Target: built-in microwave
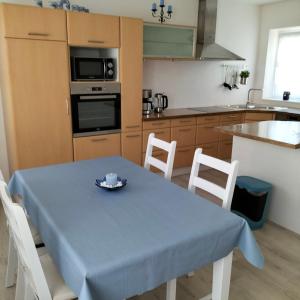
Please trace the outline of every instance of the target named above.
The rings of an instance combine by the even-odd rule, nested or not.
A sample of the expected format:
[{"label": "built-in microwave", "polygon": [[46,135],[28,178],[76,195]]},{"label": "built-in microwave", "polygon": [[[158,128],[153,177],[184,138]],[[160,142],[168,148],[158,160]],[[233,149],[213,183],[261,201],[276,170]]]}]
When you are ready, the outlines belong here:
[{"label": "built-in microwave", "polygon": [[115,59],[111,58],[99,58],[83,57],[71,56],[71,65],[72,81],[93,81],[112,80],[116,80],[116,64]]},{"label": "built-in microwave", "polygon": [[108,133],[113,132],[120,131],[121,125],[121,106],[120,83],[98,82],[93,83],[83,82],[73,82],[71,85],[71,100],[72,118],[73,136],[82,136]]}]

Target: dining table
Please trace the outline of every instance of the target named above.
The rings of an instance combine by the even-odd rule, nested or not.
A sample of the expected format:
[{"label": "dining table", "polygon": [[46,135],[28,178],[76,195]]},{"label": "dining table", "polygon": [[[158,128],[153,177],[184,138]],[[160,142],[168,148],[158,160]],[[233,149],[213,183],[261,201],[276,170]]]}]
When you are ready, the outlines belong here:
[{"label": "dining table", "polygon": [[[36,227],[59,272],[66,283],[81,300],[119,300],[142,294],[167,282],[166,300],[176,300],[176,279],[211,263],[213,268],[212,300],[227,300],[229,293],[233,249],[238,248],[250,264],[263,269],[264,259],[253,235],[246,221],[240,217],[201,197],[123,158],[116,156],[15,171],[8,185],[11,194],[22,198],[24,207],[31,221]],[[122,178],[127,178],[127,185],[120,189],[112,191],[102,189],[95,185],[95,180],[109,173],[115,173]]]}]

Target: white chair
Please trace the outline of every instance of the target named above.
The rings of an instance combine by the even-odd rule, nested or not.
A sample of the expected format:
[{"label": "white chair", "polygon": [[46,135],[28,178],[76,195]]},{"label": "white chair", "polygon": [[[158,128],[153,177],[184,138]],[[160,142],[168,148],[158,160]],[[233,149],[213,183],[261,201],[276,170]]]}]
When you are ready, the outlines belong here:
[{"label": "white chair", "polygon": [[[239,163],[238,161],[234,161],[230,163],[224,161],[204,154],[202,154],[202,149],[198,148],[195,152],[189,182],[188,189],[194,193],[195,193],[197,187],[213,195],[222,200],[222,207],[225,209],[230,210],[231,208],[232,199],[235,186]],[[199,177],[199,170],[201,164],[211,168],[219,171],[228,175],[226,184],[225,188],[218,185],[205,179]],[[212,299],[211,294],[199,300],[207,300]],[[190,277],[194,275],[194,271],[187,274]]]},{"label": "white chair", "polygon": [[[8,257],[6,273],[5,280],[5,287],[9,287],[13,286],[16,282],[16,278],[17,266],[18,265],[16,252],[11,235],[11,231],[9,226],[8,229],[9,233],[8,252]],[[30,224],[30,227],[31,233],[34,239],[35,245],[42,246],[43,244],[41,239],[35,227]],[[0,183],[4,185],[6,190],[7,186],[2,173],[0,169]],[[1,197],[4,210],[4,212],[7,206],[7,204],[6,206],[2,197]],[[11,197],[8,197],[7,200],[12,202]]]},{"label": "white chair", "polygon": [[8,195],[6,186],[2,182],[0,185],[0,194],[4,204],[4,208],[12,234],[15,246],[16,246],[18,255],[18,272],[16,292],[16,299],[32,300],[37,299],[50,300],[54,299],[65,300],[76,299],[75,295],[66,285],[56,269],[51,258],[47,253],[39,257],[38,253],[33,240],[25,213],[21,206],[12,202],[9,195]]},{"label": "white chair", "polygon": [[[169,180],[171,180],[175,155],[176,145],[176,141],[173,141],[170,143],[164,141],[156,138],[154,132],[149,135],[145,158],[144,167],[149,170],[150,170],[151,165],[152,166],[158,169],[164,173],[164,177]],[[167,152],[168,152],[167,162],[164,162],[152,156],[153,151],[153,147],[156,147]]]},{"label": "white chair", "polygon": [[[233,194],[235,186],[239,163],[238,161],[234,161],[230,163],[224,161],[204,154],[202,154],[202,149],[198,148],[195,152],[194,157],[192,168],[189,181],[188,189],[195,193],[195,189],[199,188],[217,197],[222,200],[222,207],[225,209],[230,210],[232,201]],[[205,179],[199,177],[199,169],[201,164],[211,168],[219,171],[228,175],[226,184],[225,188],[222,187]]]}]

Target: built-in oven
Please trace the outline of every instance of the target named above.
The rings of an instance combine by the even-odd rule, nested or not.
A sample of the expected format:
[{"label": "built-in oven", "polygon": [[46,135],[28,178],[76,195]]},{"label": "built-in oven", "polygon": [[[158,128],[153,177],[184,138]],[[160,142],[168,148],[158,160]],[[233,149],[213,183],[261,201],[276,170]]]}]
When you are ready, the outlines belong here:
[{"label": "built-in oven", "polygon": [[99,134],[103,134],[120,131],[121,125],[121,106],[120,87],[120,83],[96,82],[92,83],[84,82],[71,82],[71,100],[72,116],[73,136],[83,136]]}]

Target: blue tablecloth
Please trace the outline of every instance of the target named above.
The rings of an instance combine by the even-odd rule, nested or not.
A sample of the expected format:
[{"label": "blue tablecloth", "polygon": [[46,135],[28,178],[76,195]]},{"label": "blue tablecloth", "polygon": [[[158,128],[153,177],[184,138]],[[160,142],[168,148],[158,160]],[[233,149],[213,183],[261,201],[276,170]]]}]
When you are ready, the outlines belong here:
[{"label": "blue tablecloth", "polygon": [[[263,258],[250,229],[243,219],[192,193],[120,157],[106,158],[18,171],[13,176],[9,184],[10,191],[23,197],[26,209],[33,223],[38,229],[49,252],[66,282],[82,300],[110,300],[127,298],[154,288],[163,283],[221,258],[230,253],[235,247],[239,247],[248,261],[258,267],[263,267]],[[95,179],[109,172],[115,172],[128,179],[128,184],[124,189],[114,192],[102,190],[94,185]]]}]

